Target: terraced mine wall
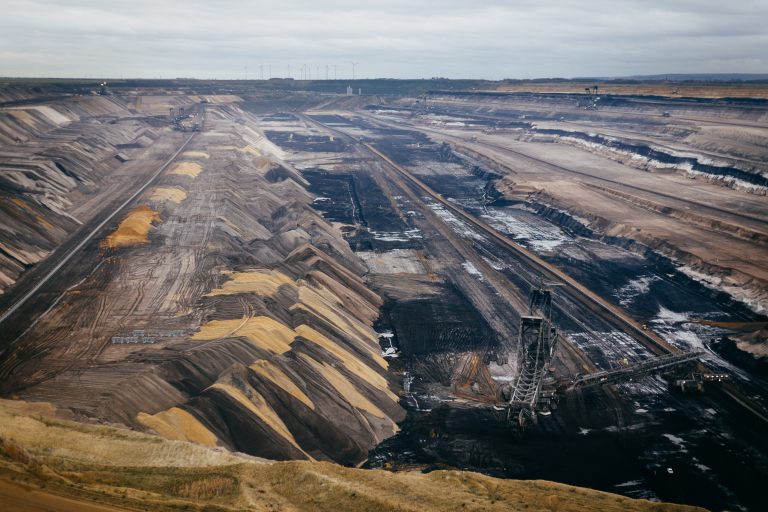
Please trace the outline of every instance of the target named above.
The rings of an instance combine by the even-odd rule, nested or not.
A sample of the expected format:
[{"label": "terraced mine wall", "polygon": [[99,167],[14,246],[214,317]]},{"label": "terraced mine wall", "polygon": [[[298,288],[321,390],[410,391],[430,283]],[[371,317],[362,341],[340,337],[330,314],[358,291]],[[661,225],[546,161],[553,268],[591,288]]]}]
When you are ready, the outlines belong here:
[{"label": "terraced mine wall", "polygon": [[[37,308],[35,323],[13,320],[7,331],[19,334],[5,344],[0,364],[2,394],[33,400],[49,400],[79,420],[111,422],[179,439],[275,459],[321,459],[355,465],[366,458],[369,449],[398,430],[396,423],[404,417],[372,326],[382,301],[362,280],[364,269],[337,229],[312,210],[312,199],[300,174],[282,160],[283,152],[264,137],[257,118],[239,108],[236,100],[220,100],[207,105],[205,127],[168,168],[40,291],[49,306]],[[141,96],[133,98],[89,98],[76,101],[104,109],[103,117],[48,126],[49,134],[86,132],[92,123],[103,146],[92,167],[101,172],[81,176],[97,193],[105,191],[122,164],[113,155],[125,152],[133,164],[153,165],[150,140],[180,142],[182,135],[147,126],[139,117],[157,115],[170,103],[187,104],[196,98]],[[33,183],[61,175],[64,171],[51,164],[34,176]],[[56,143],[48,146],[45,134],[35,134],[47,143],[29,158],[42,160],[39,153],[57,155]],[[82,191],[73,185],[55,189],[57,201]],[[72,231],[61,229],[60,238],[50,240],[49,251]],[[111,134],[123,124],[136,128],[131,133]],[[4,193],[29,201],[26,195],[4,189]],[[65,202],[61,212],[71,215],[73,206]],[[20,116],[7,113],[7,127]],[[89,161],[72,160],[85,169]],[[28,240],[16,235],[14,240],[30,245]],[[79,169],[66,161],[65,168]]]},{"label": "terraced mine wall", "polygon": [[[135,108],[133,102],[114,97],[86,96],[39,104],[5,107],[0,112],[0,252],[0,293],[12,285],[24,272],[44,259],[70,235],[97,217],[106,206],[119,201],[117,191],[135,188],[155,159],[172,153],[174,145],[180,142],[179,137],[168,133],[167,123],[157,123]],[[30,102],[38,98],[30,92],[10,97],[28,97]],[[146,159],[141,165],[131,161]]]},{"label": "terraced mine wall", "polygon": [[723,166],[704,163],[695,157],[676,156],[642,144],[627,143],[595,134],[590,134],[573,131],[550,129],[536,129],[537,133],[562,137],[571,137],[591,143],[624,152],[630,155],[638,155],[654,162],[671,166],[675,168],[691,170],[716,177],[733,178],[749,184],[756,185],[763,188],[768,187],[768,178],[757,172],[750,172],[730,166]]}]

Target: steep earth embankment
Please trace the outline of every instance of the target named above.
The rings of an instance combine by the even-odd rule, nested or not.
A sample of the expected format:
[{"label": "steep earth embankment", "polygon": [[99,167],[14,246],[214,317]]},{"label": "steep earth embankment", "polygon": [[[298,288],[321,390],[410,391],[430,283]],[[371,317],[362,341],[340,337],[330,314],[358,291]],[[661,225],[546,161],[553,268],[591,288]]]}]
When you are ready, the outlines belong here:
[{"label": "steep earth embankment", "polygon": [[56,418],[57,411],[49,404],[31,404],[0,400],[0,502],[14,506],[17,510],[104,511],[148,509],[159,511],[202,509],[210,510],[359,511],[427,511],[500,510],[567,511],[598,510],[608,512],[656,511],[677,512],[703,510],[694,507],[650,502],[544,481],[501,480],[474,473],[454,471],[437,471],[427,474],[351,469],[320,462],[271,462],[186,442],[161,440],[153,436],[102,426],[80,424]]}]

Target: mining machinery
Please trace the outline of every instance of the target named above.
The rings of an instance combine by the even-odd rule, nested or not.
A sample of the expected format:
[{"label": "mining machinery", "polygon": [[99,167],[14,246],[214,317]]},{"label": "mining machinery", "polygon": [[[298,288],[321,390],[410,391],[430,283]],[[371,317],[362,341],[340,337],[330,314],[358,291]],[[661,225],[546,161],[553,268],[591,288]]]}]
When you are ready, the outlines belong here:
[{"label": "mining machinery", "polygon": [[548,413],[553,393],[543,392],[543,383],[556,346],[557,332],[551,321],[552,301],[552,289],[543,284],[530,292],[528,314],[521,317],[518,338],[518,375],[507,406],[507,422],[512,426],[524,430],[527,425],[536,421],[537,413],[542,410]]},{"label": "mining machinery", "polygon": [[[532,290],[529,299],[528,314],[521,317],[518,339],[518,376],[509,394],[509,399],[503,408],[508,426],[520,435],[527,427],[536,422],[539,416],[548,416],[555,407],[560,393],[593,386],[615,384],[632,381],[648,375],[660,373],[670,374],[679,373],[681,367],[692,367],[706,353],[701,350],[672,353],[652,358],[633,365],[628,364],[617,369],[580,375],[569,381],[558,381],[548,374],[557,343],[558,333],[551,320],[552,302],[552,287],[558,283],[542,283]],[[696,371],[689,371],[686,378],[671,381],[673,387],[686,391],[693,389],[702,390],[704,382],[721,382],[729,377],[725,374]]]},{"label": "mining machinery", "polygon": [[591,87],[585,87],[586,98],[587,102],[583,105],[585,110],[597,110],[597,104],[600,99],[598,95],[599,87],[598,85],[595,85]]}]

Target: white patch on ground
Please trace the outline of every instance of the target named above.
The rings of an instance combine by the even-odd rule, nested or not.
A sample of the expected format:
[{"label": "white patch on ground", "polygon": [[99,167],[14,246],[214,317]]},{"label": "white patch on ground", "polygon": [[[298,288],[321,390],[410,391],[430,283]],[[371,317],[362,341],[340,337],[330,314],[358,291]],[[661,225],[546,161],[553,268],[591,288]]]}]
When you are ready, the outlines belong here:
[{"label": "white patch on ground", "polygon": [[621,305],[626,307],[632,304],[636,298],[648,293],[650,290],[651,283],[661,280],[660,277],[653,275],[649,275],[645,276],[641,276],[630,281],[615,292],[614,296],[618,298]]},{"label": "white patch on ground", "polygon": [[484,280],[483,274],[469,261],[465,261],[462,266],[469,274],[477,278],[482,281]]},{"label": "white patch on ground", "polygon": [[644,482],[641,480],[631,480],[633,481],[629,481],[614,485],[614,487],[618,488],[629,487],[634,487],[644,485]]},{"label": "white patch on ground", "polygon": [[493,260],[489,258],[483,256],[483,260],[490,266],[495,270],[500,271],[504,270],[507,266],[501,262],[496,260]]},{"label": "white patch on ground", "polygon": [[661,306],[658,313],[657,312],[656,320],[661,321],[665,323],[676,323],[687,322],[689,318],[689,313],[674,312]]},{"label": "white patch on ground", "polygon": [[376,240],[390,242],[406,242],[413,239],[421,239],[422,235],[420,229],[410,229],[410,230],[391,232],[384,232],[370,231],[370,232]]},{"label": "white patch on ground", "polygon": [[475,240],[484,240],[483,236],[476,232],[466,223],[455,216],[444,207],[437,203],[429,203],[428,206],[438,217],[451,227],[452,230],[464,238]]},{"label": "white patch on ground", "polygon": [[768,304],[761,296],[755,297],[756,292],[747,287],[726,284],[722,278],[702,273],[684,265],[677,268],[678,270],[692,279],[711,289],[725,292],[734,299],[741,302],[754,311],[761,314],[768,314]]},{"label": "white patch on ground", "polygon": [[664,433],[663,437],[667,438],[670,442],[678,447],[680,451],[686,453],[688,450],[686,446],[686,441],[682,438],[669,433]]},{"label": "white patch on ground", "polygon": [[[633,160],[636,166],[649,167],[656,169],[673,169],[684,172],[691,178],[701,177],[709,182],[735,189],[765,195],[768,191],[768,187],[753,184],[735,177],[714,174],[693,170],[691,162],[672,163],[662,162],[642,155],[617,148],[609,147],[603,144],[583,140],[577,137],[555,136],[555,138],[570,144],[580,146],[596,152],[607,152],[616,158]],[[653,149],[676,156],[688,158],[696,158],[700,163],[705,164],[710,160],[696,154],[671,151],[665,148],[653,147]],[[718,166],[730,166],[730,164],[723,162]]]},{"label": "white patch on ground", "polygon": [[656,396],[668,394],[668,387],[666,382],[658,375],[650,375],[636,381],[632,381],[616,384],[616,387],[624,393],[634,397],[640,397],[645,398],[651,396]]},{"label": "white patch on ground", "polygon": [[755,184],[730,176],[723,176],[697,171],[691,169],[687,171],[687,176],[690,178],[702,177],[711,183],[716,183],[738,190],[748,191],[755,194],[762,195],[768,195],[768,187]]},{"label": "white patch on ground", "polygon": [[677,347],[683,350],[706,350],[706,347],[701,338],[692,330],[696,324],[689,323],[689,314],[676,312],[661,307],[658,314],[650,322],[654,330],[672,344]]},{"label": "white patch on ground", "polygon": [[423,274],[427,272],[419,260],[415,251],[407,249],[394,249],[394,250],[383,252],[364,251],[356,253],[359,258],[363,260],[371,273],[380,274],[395,274],[399,273],[414,274]]},{"label": "white patch on ground", "polygon": [[393,114],[398,115],[402,113],[403,112],[399,110],[383,109],[381,110],[375,110],[374,113],[377,114]]},{"label": "white patch on ground", "polygon": [[[611,331],[607,332],[571,333],[567,335],[570,341],[576,345],[579,349],[586,353],[601,370],[608,370],[620,368],[622,364],[633,364],[647,360],[653,356],[648,350],[633,338],[625,333],[618,331]],[[594,357],[599,355],[603,357]]]},{"label": "white patch on ground", "polygon": [[395,358],[399,357],[399,353],[398,355],[397,350],[395,347],[387,347],[382,351],[381,356],[387,358]]},{"label": "white patch on ground", "polygon": [[572,240],[556,226],[544,222],[535,224],[516,216],[508,210],[490,208],[482,217],[495,229],[511,236],[517,241],[524,242],[539,251],[548,252],[563,244]]},{"label": "white patch on ground", "polygon": [[653,330],[660,335],[667,341],[678,348],[685,351],[698,350],[705,350],[703,357],[714,370],[724,370],[745,380],[751,380],[748,373],[727,361],[707,346],[704,341],[721,335],[723,331],[718,328],[690,321],[691,317],[706,318],[709,314],[697,314],[685,312],[675,312],[661,306],[656,316],[649,322]]}]

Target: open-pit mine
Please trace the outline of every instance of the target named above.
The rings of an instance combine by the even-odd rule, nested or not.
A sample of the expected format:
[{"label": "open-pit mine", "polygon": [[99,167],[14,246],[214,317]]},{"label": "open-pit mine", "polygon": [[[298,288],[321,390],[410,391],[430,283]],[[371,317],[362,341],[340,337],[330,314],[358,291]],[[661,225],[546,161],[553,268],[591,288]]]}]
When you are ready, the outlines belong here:
[{"label": "open-pit mine", "polygon": [[340,510],[337,506],[370,510],[510,510],[524,502],[540,510],[767,510],[768,454],[768,98],[765,85],[712,84],[447,81],[298,81],[277,79],[258,81],[117,81],[99,85],[85,81],[8,81],[0,86],[0,498],[65,511],[78,498],[98,510],[181,509],[201,500],[224,509]]}]

